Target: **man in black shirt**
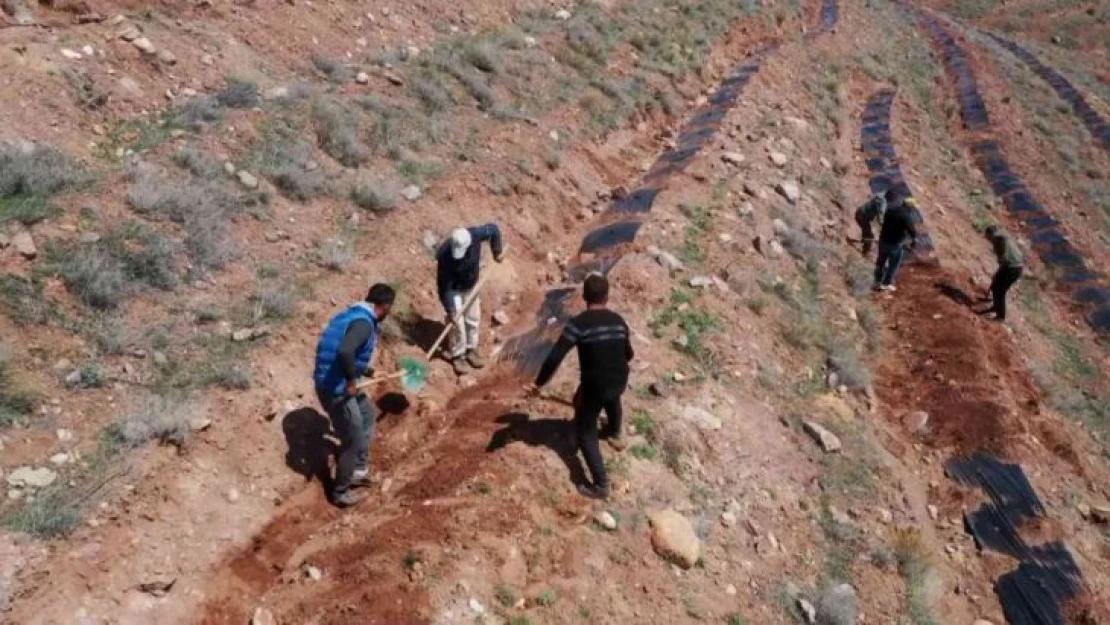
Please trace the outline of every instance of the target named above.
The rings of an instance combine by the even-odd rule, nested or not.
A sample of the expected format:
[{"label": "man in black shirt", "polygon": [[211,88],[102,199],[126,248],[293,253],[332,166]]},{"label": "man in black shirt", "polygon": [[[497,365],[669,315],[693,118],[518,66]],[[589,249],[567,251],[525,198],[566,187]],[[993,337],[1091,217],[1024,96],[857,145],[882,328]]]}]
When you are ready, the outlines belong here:
[{"label": "man in black shirt", "polygon": [[917,233],[912,221],[910,210],[914,206],[912,198],[900,198],[886,211],[879,237],[879,245],[874,277],[874,289],[885,291],[895,291],[894,279],[901,264],[907,241],[911,249],[915,246]]},{"label": "man in black shirt", "polygon": [[634,355],[630,340],[629,327],[621,316],[607,308],[609,285],[605,276],[594,274],[586,278],[583,290],[587,310],[569,321],[556,344],[546,359],[530,391],[534,393],[550,381],[571,347],[577,347],[580,366],[580,384],[575,396],[575,424],[577,441],[594,483],[577,485],[579,493],[589,498],[604,499],[609,496],[610,487],[599,445],[598,418],[602,409],[606,410],[607,426],[601,436],[615,442],[614,447],[620,448],[622,410],[621,397],[629,379],[629,363]]}]

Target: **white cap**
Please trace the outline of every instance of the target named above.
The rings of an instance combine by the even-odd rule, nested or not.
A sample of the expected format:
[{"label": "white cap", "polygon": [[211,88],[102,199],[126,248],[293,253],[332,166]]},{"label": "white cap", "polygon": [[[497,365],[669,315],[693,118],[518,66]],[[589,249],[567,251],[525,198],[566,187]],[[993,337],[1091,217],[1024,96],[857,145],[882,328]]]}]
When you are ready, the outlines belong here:
[{"label": "white cap", "polygon": [[457,260],[462,259],[465,255],[472,242],[472,238],[470,232],[464,228],[458,228],[453,230],[450,236],[450,242],[452,257]]}]

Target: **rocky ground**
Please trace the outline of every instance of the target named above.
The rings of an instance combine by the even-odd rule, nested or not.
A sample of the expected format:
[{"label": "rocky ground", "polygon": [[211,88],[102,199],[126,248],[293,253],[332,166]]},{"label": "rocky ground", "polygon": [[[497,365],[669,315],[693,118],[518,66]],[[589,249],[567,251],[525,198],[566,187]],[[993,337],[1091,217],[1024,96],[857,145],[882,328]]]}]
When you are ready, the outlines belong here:
[{"label": "rocky ground", "polygon": [[[952,75],[913,14],[893,2],[751,2],[650,0],[573,5],[526,2],[430,4],[296,2],[30,5],[8,0],[0,27],[0,296],[0,473],[8,492],[0,508],[0,621],[7,623],[683,623],[1006,623],[995,585],[1018,561],[974,543],[963,522],[988,496],[947,478],[944,463],[982,449],[1021,467],[1046,509],[1021,535],[1030,544],[1062,540],[1082,572],[1081,590],[1065,605],[1067,622],[1108,622],[1106,345],[1033,253],[1005,326],[982,319],[955,296],[985,288],[995,261],[977,229],[998,222],[1033,244],[972,163]],[[1094,268],[1106,266],[1110,156],[1047,84],[984,33],[1004,31],[1068,77],[1103,117],[1110,117],[1101,6],[1031,0],[1019,3],[935,3],[965,46],[1006,158]],[[318,480],[329,464],[329,427],[315,405],[308,372],[318,331],[332,313],[383,279],[403,294],[376,365],[382,371],[427,346],[439,323],[430,250],[452,226],[490,220],[501,223],[511,250],[507,262],[494,266],[483,304],[492,369],[459,377],[438,360],[419,395],[384,388],[373,450],[374,495],[358,509],[340,512],[327,504]],[[568,403],[578,375],[569,358],[547,397],[525,400],[513,340],[544,320],[543,294],[570,281],[582,237],[610,218],[605,208],[645,184],[657,192],[650,213],[610,274],[616,307],[634,328],[637,357],[625,402],[629,448],[604,450],[616,487],[604,505],[579,498]],[[859,132],[866,101],[889,85],[897,88],[890,122],[899,165],[922,208],[936,255],[905,267],[894,294],[871,294],[869,263],[855,246],[854,209],[870,192]],[[746,59],[758,67],[707,143],[679,172],[653,170]]]}]

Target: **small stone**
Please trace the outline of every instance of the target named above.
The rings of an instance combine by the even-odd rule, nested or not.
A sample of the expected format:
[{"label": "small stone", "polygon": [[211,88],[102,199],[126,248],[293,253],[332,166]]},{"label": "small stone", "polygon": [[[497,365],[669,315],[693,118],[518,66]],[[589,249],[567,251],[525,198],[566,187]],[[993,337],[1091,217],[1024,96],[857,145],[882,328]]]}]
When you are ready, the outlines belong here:
[{"label": "small stone", "polygon": [[737,593],[737,589],[734,585],[730,584],[726,587],[725,591],[728,596],[735,596]]},{"label": "small stone", "polygon": [[689,279],[689,285],[694,288],[708,288],[713,285],[713,281],[711,277],[707,276],[697,276]]},{"label": "small stone", "polygon": [[140,591],[151,595],[155,597],[163,597],[168,594],[176,582],[176,578],[164,577],[156,577],[156,578],[142,583],[138,586]]},{"label": "small stone", "polygon": [[51,485],[58,478],[57,473],[48,468],[34,468],[25,466],[17,469],[7,475],[5,479],[10,486],[26,488],[42,488]]},{"label": "small stone", "polygon": [[495,326],[507,326],[510,322],[510,318],[508,314],[503,310],[499,310],[494,312],[492,316],[492,320]]},{"label": "small stone", "polygon": [[118,32],[118,37],[124,41],[129,42],[133,42],[142,36],[140,32],[134,25],[130,25]]},{"label": "small stone", "polygon": [[36,258],[38,253],[35,243],[30,231],[23,229],[19,229],[11,238],[11,244],[18,253],[28,260],[32,260]]},{"label": "small stone", "polygon": [[214,57],[210,54],[204,54],[200,59],[201,63],[206,66],[211,66],[215,63]]},{"label": "small stone", "polygon": [[902,421],[903,425],[908,432],[913,433],[920,433],[926,430],[929,418],[928,413],[923,411],[911,411],[903,416]]},{"label": "small stone", "polygon": [[152,55],[157,54],[157,49],[149,39],[145,37],[140,37],[130,42],[133,46],[140,50],[143,54]]},{"label": "small stone", "polygon": [[80,370],[75,369],[65,376],[63,380],[66,386],[70,387],[74,387],[80,384],[82,379],[82,375]]},{"label": "small stone", "polygon": [[556,19],[564,21],[571,19],[571,12],[565,9],[561,9],[556,11],[554,15]]},{"label": "small stone", "polygon": [[526,36],[523,38],[523,42],[526,48],[535,48],[538,44],[536,38],[532,36]]},{"label": "small stone", "polygon": [[687,405],[682,408],[681,416],[695,425],[700,429],[713,431],[721,429],[723,425],[721,419],[711,413],[696,406],[691,405]]},{"label": "small stone", "polygon": [[889,509],[881,508],[878,510],[879,520],[881,524],[888,525],[893,522],[893,513]]},{"label": "small stone", "polygon": [[250,625],[277,625],[275,618],[270,611],[262,607],[257,607],[252,617]]},{"label": "small stone", "polygon": [[816,623],[817,610],[810,602],[803,598],[799,597],[797,600],[797,604],[803,615],[807,623],[812,624]]},{"label": "small stone", "polygon": [[245,188],[252,189],[256,189],[259,185],[258,179],[251,173],[245,170],[239,170],[236,175],[239,181]]},{"label": "small stone", "polygon": [[67,453],[62,452],[62,453],[55,454],[49,458],[51,463],[58,466],[66,464],[70,461],[70,455]]},{"label": "small stone", "polygon": [[158,351],[154,351],[152,357],[155,364],[160,366],[164,366],[168,364],[168,359],[164,352]]},{"label": "small stone", "polygon": [[819,424],[811,421],[803,421],[803,428],[821,447],[825,453],[833,453],[841,450],[841,442],[837,436]]},{"label": "small stone", "polygon": [[930,503],[927,507],[927,511],[930,517],[933,521],[937,521],[939,512],[937,506]]},{"label": "small stone", "polygon": [[371,81],[369,75],[365,72],[359,72],[356,76],[355,81],[359,84],[367,84]]},{"label": "small stone", "polygon": [[618,526],[617,522],[613,515],[607,511],[600,511],[595,515],[594,520],[601,527],[608,531],[615,531]]},{"label": "small stone", "polygon": [[688,569],[694,566],[701,556],[701,543],[694,531],[693,527],[687,519],[673,510],[667,509],[653,513],[648,517],[652,529],[651,540],[654,549],[658,555],[684,569]]},{"label": "small stone", "polygon": [[470,598],[468,602],[468,606],[470,610],[476,614],[480,615],[485,613],[485,609],[483,605],[475,598]]},{"label": "small stone", "polygon": [[721,523],[726,527],[733,527],[737,521],[737,517],[735,513],[729,510],[725,510],[727,511],[722,512],[720,516]]},{"label": "small stone", "polygon": [[158,58],[161,63],[168,65],[174,65],[177,63],[177,59],[176,55],[172,52],[168,50],[163,50],[158,54]]},{"label": "small stone", "polygon": [[435,252],[438,247],[438,237],[431,230],[425,230],[422,235],[422,245],[430,252]]},{"label": "small stone", "polygon": [[317,567],[308,564],[305,568],[305,573],[308,578],[312,581],[318,581],[322,580],[323,575],[321,570]]},{"label": "small stone", "polygon": [[656,397],[662,398],[668,396],[668,388],[665,382],[654,382],[649,385],[648,389],[651,394]]},{"label": "small stone", "polygon": [[783,154],[779,152],[771,152],[769,156],[772,163],[776,166],[781,168],[785,166],[788,162],[788,158]]},{"label": "small stone", "polygon": [[83,58],[81,53],[67,48],[59,50],[63,57],[73,60],[79,60]]},{"label": "small stone", "polygon": [[742,217],[747,217],[753,215],[755,210],[753,202],[747,201],[740,205],[740,206],[737,210],[739,215]]},{"label": "small stone", "polygon": [[771,240],[768,246],[769,252],[772,256],[779,257],[785,254],[785,250],[781,243],[777,240]]},{"label": "small stone", "polygon": [[734,165],[739,165],[743,163],[745,159],[743,154],[736,152],[726,152],[721,155],[722,161],[727,164]]},{"label": "small stone", "polygon": [[99,242],[102,236],[95,232],[85,232],[80,235],[78,239],[80,243],[87,244],[93,244]]},{"label": "small stone", "polygon": [[382,75],[387,79],[387,81],[396,86],[404,86],[404,80],[400,76],[395,73],[391,72],[386,72]]},{"label": "small stone", "polygon": [[57,429],[56,434],[58,441],[65,442],[73,440],[73,434],[71,430],[65,429]]},{"label": "small stone", "polygon": [[1110,523],[1110,506],[1104,505],[1092,506],[1090,510],[1090,517],[1094,522],[1102,524]]},{"label": "small stone", "polygon": [[224,171],[229,175],[235,175],[237,170],[234,164],[230,161],[225,161],[223,164]]},{"label": "small stone", "polygon": [[401,196],[410,201],[416,201],[422,196],[422,192],[419,186],[415,185],[408,185],[400,191]]},{"label": "small stone", "polygon": [[191,431],[198,432],[208,430],[212,423],[211,419],[203,416],[196,416],[188,420],[188,424]]},{"label": "small stone", "polygon": [[800,189],[797,182],[789,180],[776,184],[775,190],[792,204],[796,203],[801,198]]},{"label": "small stone", "polygon": [[231,503],[234,503],[238,502],[241,496],[238,490],[234,488],[232,488],[227,491],[226,496],[227,500]]},{"label": "small stone", "polygon": [[789,226],[782,220],[777,218],[772,220],[772,229],[777,236],[782,236],[790,231]]}]

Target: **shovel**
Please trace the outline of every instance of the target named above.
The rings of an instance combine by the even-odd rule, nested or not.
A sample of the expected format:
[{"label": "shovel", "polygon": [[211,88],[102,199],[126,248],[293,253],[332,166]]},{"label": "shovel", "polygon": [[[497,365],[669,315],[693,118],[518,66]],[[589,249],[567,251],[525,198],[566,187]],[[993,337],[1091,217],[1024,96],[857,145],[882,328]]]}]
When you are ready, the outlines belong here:
[{"label": "shovel", "polygon": [[380,376],[375,376],[356,385],[360,389],[366,389],[386,381],[400,379],[403,389],[408,392],[419,392],[425,386],[427,373],[427,369],[425,365],[414,359],[405,357],[399,360],[400,371]]}]

